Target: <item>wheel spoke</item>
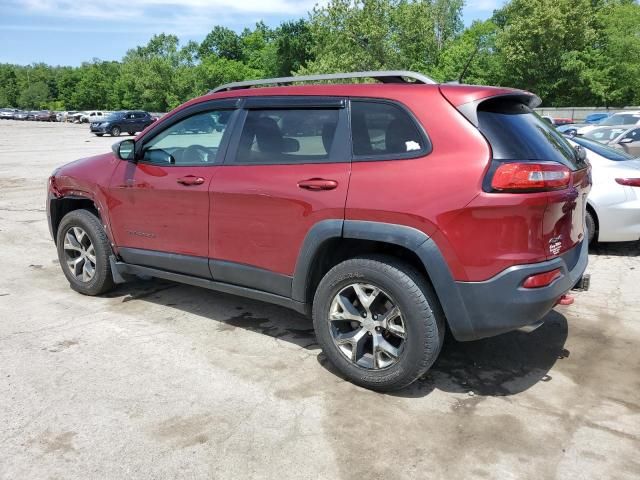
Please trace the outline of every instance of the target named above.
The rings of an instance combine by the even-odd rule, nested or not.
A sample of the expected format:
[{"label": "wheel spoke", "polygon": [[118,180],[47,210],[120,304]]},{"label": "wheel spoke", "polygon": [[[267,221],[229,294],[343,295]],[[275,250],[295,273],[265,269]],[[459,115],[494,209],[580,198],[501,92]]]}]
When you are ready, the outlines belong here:
[{"label": "wheel spoke", "polygon": [[64,249],[67,250],[72,250],[76,251],[81,252],[84,250],[74,235],[73,236],[70,230],[65,236]]},{"label": "wheel spoke", "polygon": [[83,266],[82,273],[82,277],[83,281],[90,281],[93,277],[95,270],[91,263],[87,261],[85,261]]},{"label": "wheel spoke", "polygon": [[84,230],[78,227],[73,227],[72,229],[77,240],[78,244],[83,245],[83,241],[85,237],[86,234],[85,234]]},{"label": "wheel spoke", "polygon": [[364,349],[366,333],[366,329],[360,328],[359,329],[351,331],[347,333],[340,333],[335,336],[336,343],[339,345],[350,345],[351,351],[350,355],[352,362],[357,363],[364,354]]},{"label": "wheel spoke", "polygon": [[95,266],[96,262],[95,251],[93,244],[92,244],[87,248],[86,252],[86,256],[89,261]]},{"label": "wheel spoke", "polygon": [[335,299],[331,309],[330,320],[350,320],[360,322],[362,321],[361,315],[357,308],[353,305],[349,299],[340,294],[338,294]]},{"label": "wheel spoke", "polygon": [[380,292],[379,288],[373,287],[371,294],[367,294],[362,284],[354,284],[353,288],[362,306],[366,309],[368,313],[370,313],[369,308],[370,306],[377,297]]},{"label": "wheel spoke", "polygon": [[406,337],[406,333],[404,327],[404,325],[395,323],[389,323],[387,327],[387,331],[396,336],[403,339]]},{"label": "wheel spoke", "polygon": [[[395,361],[399,356],[399,350],[388,342],[381,334],[377,333],[373,335],[373,346],[374,368],[382,368]],[[381,358],[382,354],[386,355],[388,359]]]},{"label": "wheel spoke", "polygon": [[76,258],[67,260],[67,263],[74,276],[78,277],[80,274],[82,266],[83,268],[84,257],[81,256]]}]

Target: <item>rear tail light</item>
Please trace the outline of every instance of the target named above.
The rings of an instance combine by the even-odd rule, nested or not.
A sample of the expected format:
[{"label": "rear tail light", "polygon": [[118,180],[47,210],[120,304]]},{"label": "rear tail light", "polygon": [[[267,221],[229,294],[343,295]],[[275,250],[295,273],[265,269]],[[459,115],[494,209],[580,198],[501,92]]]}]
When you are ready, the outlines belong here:
[{"label": "rear tail light", "polygon": [[564,165],[547,163],[516,162],[518,163],[503,163],[499,165],[495,172],[491,181],[491,187],[494,191],[503,192],[534,192],[556,190],[567,188],[571,181],[571,170]]},{"label": "rear tail light", "polygon": [[640,187],[640,178],[615,178],[616,182],[621,185],[636,187]]},{"label": "rear tail light", "polygon": [[541,273],[533,275],[527,277],[523,283],[523,288],[538,288],[545,287],[549,285],[554,281],[562,276],[561,268],[558,268],[551,271]]}]

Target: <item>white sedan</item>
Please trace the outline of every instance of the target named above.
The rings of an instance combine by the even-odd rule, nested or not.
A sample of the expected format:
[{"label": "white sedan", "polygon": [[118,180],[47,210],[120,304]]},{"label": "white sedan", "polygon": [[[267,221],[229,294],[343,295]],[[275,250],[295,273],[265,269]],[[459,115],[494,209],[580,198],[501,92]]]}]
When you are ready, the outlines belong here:
[{"label": "white sedan", "polygon": [[640,239],[640,160],[620,150],[609,147],[598,142],[579,137],[574,137],[567,140],[574,145],[578,144],[586,150],[588,160],[592,166],[592,174],[593,186],[587,200],[586,222],[589,234],[589,241],[611,242],[626,241],[636,241]]}]

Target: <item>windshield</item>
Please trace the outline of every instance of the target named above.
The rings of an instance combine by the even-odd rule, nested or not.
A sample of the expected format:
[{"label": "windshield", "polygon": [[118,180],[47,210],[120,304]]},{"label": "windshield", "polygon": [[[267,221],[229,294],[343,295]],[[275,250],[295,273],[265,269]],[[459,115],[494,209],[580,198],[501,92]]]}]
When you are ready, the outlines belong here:
[{"label": "windshield", "polygon": [[614,139],[625,131],[626,131],[626,127],[608,127],[604,128],[598,128],[587,133],[582,136],[586,138],[602,142],[607,142]]},{"label": "windshield", "polygon": [[635,158],[621,150],[604,145],[596,141],[590,140],[583,137],[572,137],[571,140],[587,149],[592,151],[605,158],[612,161],[622,161],[631,160]]},{"label": "windshield", "polygon": [[124,113],[122,112],[113,112],[115,113],[108,114],[103,118],[106,120],[114,120],[122,118],[124,115]]},{"label": "windshield", "polygon": [[632,125],[637,123],[640,119],[640,115],[636,114],[616,114],[602,121],[599,125],[611,125],[609,126],[618,125]]}]

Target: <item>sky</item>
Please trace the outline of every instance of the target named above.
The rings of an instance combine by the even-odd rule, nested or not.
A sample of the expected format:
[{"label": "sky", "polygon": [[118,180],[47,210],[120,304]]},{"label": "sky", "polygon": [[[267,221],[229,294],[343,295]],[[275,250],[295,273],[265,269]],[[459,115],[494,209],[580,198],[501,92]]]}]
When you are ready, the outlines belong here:
[{"label": "sky", "polygon": [[[36,62],[43,62],[53,65],[75,65],[97,58],[103,60],[120,60],[128,49],[147,43],[153,34],[168,33],[177,35],[183,44],[190,40],[201,41],[214,25],[222,25],[238,31],[261,20],[273,28],[283,21],[305,17],[319,0],[0,0],[0,63],[30,64]],[[483,20],[491,16],[492,12],[503,4],[505,0],[467,0],[463,15],[465,24],[469,25],[475,19]]]}]

